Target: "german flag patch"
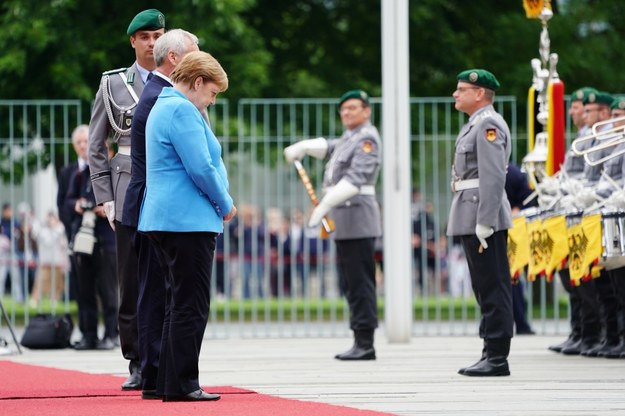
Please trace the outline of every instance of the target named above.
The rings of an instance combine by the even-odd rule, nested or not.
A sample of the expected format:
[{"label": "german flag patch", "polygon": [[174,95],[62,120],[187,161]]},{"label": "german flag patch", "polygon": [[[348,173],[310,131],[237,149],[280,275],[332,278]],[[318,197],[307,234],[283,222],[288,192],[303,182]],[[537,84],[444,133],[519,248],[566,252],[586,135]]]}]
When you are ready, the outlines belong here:
[{"label": "german flag patch", "polygon": [[373,149],[373,143],[370,141],[367,140],[363,142],[362,147],[362,148],[365,153],[371,153]]},{"label": "german flag patch", "polygon": [[496,138],[497,134],[496,129],[487,129],[486,132],[486,139],[491,142],[493,142]]}]

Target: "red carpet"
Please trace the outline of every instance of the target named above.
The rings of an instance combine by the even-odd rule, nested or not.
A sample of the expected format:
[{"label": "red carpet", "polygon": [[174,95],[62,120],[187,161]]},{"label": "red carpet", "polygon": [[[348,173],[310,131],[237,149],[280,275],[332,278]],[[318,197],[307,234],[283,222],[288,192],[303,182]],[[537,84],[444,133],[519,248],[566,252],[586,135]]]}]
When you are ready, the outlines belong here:
[{"label": "red carpet", "polygon": [[386,413],[361,410],[339,406],[285,399],[234,387],[224,386],[204,387],[207,392],[222,394],[221,400],[215,402],[199,403],[166,403],[156,400],[141,400],[139,391],[122,392],[119,387],[124,378],[108,375],[97,375],[73,371],[21,364],[8,361],[0,361],[0,415],[15,416],[103,416],[120,415],[145,416],[252,416],[380,416]]}]

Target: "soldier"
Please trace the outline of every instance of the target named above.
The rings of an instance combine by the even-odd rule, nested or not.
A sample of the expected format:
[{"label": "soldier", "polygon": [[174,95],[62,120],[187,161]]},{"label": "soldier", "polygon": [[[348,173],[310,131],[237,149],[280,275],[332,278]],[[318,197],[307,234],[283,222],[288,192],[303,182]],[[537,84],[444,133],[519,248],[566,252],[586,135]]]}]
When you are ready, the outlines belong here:
[{"label": "soldier", "polygon": [[505,193],[506,171],[511,152],[511,136],[506,122],[492,106],[499,83],[493,74],[483,69],[469,69],[457,75],[457,87],[453,94],[456,110],[468,114],[469,120],[462,128],[456,141],[454,164],[452,168],[452,188],[453,196],[447,231],[448,236],[459,236],[467,259],[473,288],[482,316],[479,328],[479,336],[485,340],[481,359],[473,365],[459,370],[459,374],[470,376],[506,376],[510,374],[507,358],[513,333],[513,316],[510,272],[507,254],[507,230],[512,227],[511,208]]},{"label": "soldier", "polygon": [[353,331],[355,342],[351,349],[334,357],[340,360],[372,360],[376,358],[374,346],[374,332],[378,325],[376,298],[375,264],[374,255],[376,238],[381,236],[381,220],[379,206],[375,197],[375,187],[381,163],[381,148],[378,130],[370,122],[371,111],[368,94],[361,90],[353,90],[345,93],[339,100],[339,111],[342,123],[346,130],[340,139],[328,140],[321,138],[301,141],[283,149],[287,162],[301,159],[307,154],[327,161],[324,178],[324,196],[312,212],[308,224],[309,228],[319,226],[324,216],[330,212],[336,226],[334,237],[337,250],[338,266],[345,282],[346,294],[350,310],[350,327]]},{"label": "soldier", "polygon": [[[564,349],[569,351],[569,348],[576,346],[580,343],[582,336],[584,323],[588,328],[593,326],[598,319],[597,311],[589,310],[582,310],[582,300],[579,288],[571,286],[569,268],[567,267],[558,272],[562,284],[564,288],[569,295],[571,332],[566,340],[558,344],[549,346],[548,349],[555,352],[560,352]],[[583,87],[574,91],[571,95],[571,101],[569,109],[569,115],[573,123],[578,130],[576,137],[583,137],[588,133],[590,126],[586,124],[584,113],[584,106],[583,102],[588,99],[589,95],[599,93],[596,89],[589,87]],[[578,155],[570,148],[567,153],[562,168],[570,178],[579,179],[583,177],[585,163],[583,156]],[[586,335],[590,334],[587,328]],[[545,185],[541,183],[538,188]],[[589,140],[587,146],[591,146]]]},{"label": "soldier", "polygon": [[[136,60],[132,66],[103,73],[98,91],[96,95],[89,128],[89,162],[93,187],[97,204],[103,205],[110,223],[115,230],[117,253],[117,276],[119,281],[120,295],[119,314],[118,318],[122,354],[129,362],[130,377],[121,385],[123,390],[141,390],[140,359],[138,345],[136,314],[136,307],[138,295],[137,258],[132,246],[128,227],[121,223],[123,204],[127,187],[130,180],[131,164],[130,152],[131,144],[130,136],[133,114],[150,72],[156,68],[153,53],[154,42],[164,33],[165,16],[156,9],[148,9],[137,14],[130,23],[126,32],[130,37],[130,44],[134,48]],[[109,160],[106,142],[110,138],[117,143],[118,153]]]}]

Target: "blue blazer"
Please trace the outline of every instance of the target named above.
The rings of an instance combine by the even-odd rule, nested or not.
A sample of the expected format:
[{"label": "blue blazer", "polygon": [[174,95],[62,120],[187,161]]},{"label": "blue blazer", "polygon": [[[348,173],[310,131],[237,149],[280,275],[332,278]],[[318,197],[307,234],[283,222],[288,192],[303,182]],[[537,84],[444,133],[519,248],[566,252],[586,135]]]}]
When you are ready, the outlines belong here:
[{"label": "blue blazer", "polygon": [[155,74],[146,84],[136,108],[133,117],[131,135],[131,178],[126,192],[122,217],[122,223],[137,229],[140,211],[140,209],[145,189],[146,163],[145,129],[148,116],[160,93],[164,87],[170,87],[171,85],[167,80]]},{"label": "blue blazer", "polygon": [[233,200],[228,192],[229,186],[226,169],[221,158],[222,151],[221,146],[199,111],[184,95],[173,88],[168,87],[163,89],[148,117],[146,128],[146,188],[139,220],[139,231],[198,232],[198,231],[223,233],[223,218],[233,209]]}]

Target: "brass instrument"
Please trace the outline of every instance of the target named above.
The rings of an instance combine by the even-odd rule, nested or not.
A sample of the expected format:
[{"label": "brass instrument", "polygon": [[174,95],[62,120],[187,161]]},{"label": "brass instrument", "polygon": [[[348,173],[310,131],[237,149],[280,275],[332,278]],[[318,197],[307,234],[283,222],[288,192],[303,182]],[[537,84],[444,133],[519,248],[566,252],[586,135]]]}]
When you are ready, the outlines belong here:
[{"label": "brass instrument", "polygon": [[625,133],[625,127],[621,125],[602,131],[597,132],[597,128],[609,124],[621,122],[625,122],[625,116],[620,116],[622,117],[613,118],[595,123],[591,129],[591,134],[577,138],[571,144],[571,148],[575,154],[579,156],[583,155],[589,149],[579,149],[580,145],[588,141],[598,140],[599,141],[611,138],[613,138],[616,133]]},{"label": "brass instrument", "polygon": [[[305,169],[299,160],[294,160],[294,164],[299,175],[311,200],[313,206],[317,206],[319,202],[313,187]],[[333,221],[329,217],[324,217],[321,222],[322,223],[321,236],[322,239],[327,239],[330,233],[332,233],[335,229]]]}]

